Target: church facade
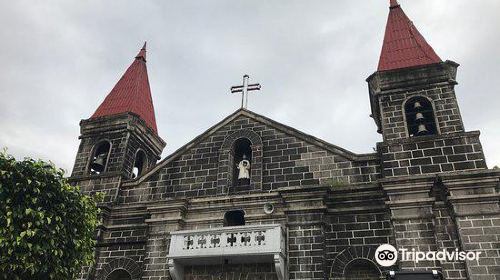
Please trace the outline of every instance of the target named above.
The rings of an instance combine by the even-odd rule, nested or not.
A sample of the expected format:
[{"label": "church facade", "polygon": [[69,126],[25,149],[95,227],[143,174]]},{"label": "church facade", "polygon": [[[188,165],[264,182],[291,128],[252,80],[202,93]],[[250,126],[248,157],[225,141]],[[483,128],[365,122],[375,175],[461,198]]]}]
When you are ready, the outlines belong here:
[{"label": "church facade", "polygon": [[[166,143],[158,134],[146,66],[146,50],[144,46],[120,80],[91,117],[81,121],[81,141],[70,180],[88,194],[105,192],[100,225],[97,231],[96,266],[84,268],[79,279],[114,280],[120,279],[147,280],[257,279],[261,280],[314,279],[384,279],[390,271],[436,271],[445,279],[500,280],[500,201],[499,188],[500,170],[487,168],[478,131],[465,131],[455,93],[457,63],[441,60],[408,18],[396,1],[392,0],[378,70],[367,79],[372,115],[378,131],[384,137],[373,153],[357,154],[243,108],[236,111],[161,161],[160,155]],[[407,252],[480,252],[479,259],[417,259],[401,255],[393,265],[380,265],[377,248],[384,243]]]}]

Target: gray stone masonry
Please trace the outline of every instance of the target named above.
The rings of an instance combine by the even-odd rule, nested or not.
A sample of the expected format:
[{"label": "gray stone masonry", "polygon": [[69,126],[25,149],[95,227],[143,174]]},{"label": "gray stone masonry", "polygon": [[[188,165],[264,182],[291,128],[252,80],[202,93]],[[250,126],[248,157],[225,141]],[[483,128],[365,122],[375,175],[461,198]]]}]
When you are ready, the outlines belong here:
[{"label": "gray stone masonry", "polygon": [[481,169],[486,169],[486,163],[481,144],[479,140],[479,132],[475,131],[441,135],[435,135],[418,137],[382,142],[377,144],[377,149],[381,155],[381,171],[384,177],[426,174],[432,174],[455,171]]},{"label": "gray stone masonry", "polygon": [[[105,192],[105,202],[111,202],[117,199],[120,184],[122,180],[131,178],[133,166],[136,154],[139,149],[145,152],[147,159],[147,168],[154,166],[159,157],[166,143],[148,127],[146,125],[142,119],[131,113],[126,113],[118,115],[102,117],[94,119],[82,120],[80,124],[81,130],[80,143],[70,181],[81,186],[84,193],[91,194],[98,192]],[[105,169],[101,174],[95,175],[89,175],[89,167],[92,155],[97,145],[104,141],[110,142],[110,150]]]},{"label": "gray stone masonry", "polygon": [[189,266],[184,269],[186,269],[185,280],[217,280],[221,279],[232,280],[277,280],[276,274],[274,270],[274,265],[270,263],[254,263],[250,264],[238,264],[214,266]]},{"label": "gray stone masonry", "polygon": [[[219,228],[224,224],[224,214],[231,210],[244,210],[246,225],[280,224],[286,233],[286,279],[330,279],[334,280],[357,279],[378,279],[386,274],[388,270],[438,269],[447,279],[477,279],[500,280],[496,277],[499,260],[498,220],[498,173],[475,165],[479,161],[469,157],[474,154],[483,159],[481,151],[475,149],[479,146],[478,133],[466,132],[409,140],[401,139],[380,143],[378,154],[357,155],[309,136],[245,110],[240,110],[153,167],[144,175],[134,180],[120,173],[106,172],[96,177],[84,176],[71,178],[88,192],[107,190],[109,198],[103,206],[102,224],[98,230],[99,244],[96,249],[97,266],[83,269],[80,279],[104,280],[113,269],[126,269],[135,279],[150,280],[170,280],[169,261],[170,233],[174,231]],[[231,188],[220,188],[219,184],[227,171],[220,168],[220,152],[227,138],[239,131],[244,135],[251,135],[261,148],[262,162],[261,182],[245,192],[231,192]],[[416,249],[424,251],[447,250],[481,250],[486,257],[476,262],[400,261],[392,268],[381,267],[375,262],[374,254],[377,247],[387,242],[399,248]],[[406,176],[385,173],[389,155],[404,153],[403,149],[422,152],[422,158],[445,157],[451,161],[454,155],[464,155],[467,163],[475,164],[472,170],[443,172],[444,162],[435,174],[417,174]],[[231,264],[185,266],[185,279],[278,279],[274,264],[255,261],[249,265]],[[434,155],[427,151],[435,148],[433,143],[439,143],[444,155]],[[266,214],[263,209],[265,203],[271,203],[275,209],[272,214]],[[409,160],[411,165],[412,158],[405,159],[398,155],[400,161]]]},{"label": "gray stone masonry", "polygon": [[122,200],[126,202],[158,200],[176,197],[197,197],[212,196],[218,193],[221,178],[228,178],[228,168],[220,169],[220,154],[224,141],[240,130],[250,130],[256,133],[261,140],[262,146],[262,178],[256,178],[263,183],[252,191],[261,191],[268,192],[282,187],[293,186],[303,186],[329,184],[333,181],[345,183],[359,183],[375,181],[379,175],[378,159],[376,154],[357,155],[307,135],[246,110],[240,110],[235,113],[169,157],[160,162],[155,169],[140,180],[124,184]]},{"label": "gray stone masonry", "polygon": [[435,176],[427,175],[381,179],[380,182],[388,196],[386,203],[390,209],[398,248],[404,248],[410,250],[414,248],[421,251],[433,251],[445,249],[450,252],[456,250],[470,252],[480,252],[480,260],[468,261],[419,262],[418,266],[415,262],[400,262],[400,268],[405,269],[428,268],[437,268],[442,272],[446,279],[483,279],[498,280],[500,276],[498,269],[500,261],[500,210],[498,189],[500,184],[499,180],[500,170],[475,170],[471,171],[442,173]]},{"label": "gray stone masonry", "polygon": [[433,105],[438,128],[441,134],[446,134],[464,131],[463,123],[461,117],[454,89],[456,82],[456,75],[458,64],[450,61],[434,64],[388,71],[376,72],[368,78],[370,96],[372,111],[372,115],[379,129],[383,136],[384,141],[404,138],[408,137],[405,121],[403,106],[405,101],[410,98],[416,96],[422,96],[428,98]]},{"label": "gray stone masonry", "polygon": [[481,252],[479,260],[469,261],[466,262],[466,268],[469,279],[476,280],[500,280],[500,195],[499,195],[500,183],[499,178],[500,170],[485,170],[480,172],[465,172],[458,175],[448,174],[442,174],[441,179],[442,183],[449,194],[447,199],[451,205],[457,228],[461,247],[467,251],[474,251]]},{"label": "gray stone masonry", "polygon": [[[465,132],[454,92],[457,63],[447,62],[399,70],[378,72],[368,78],[372,114],[384,141],[377,144],[377,153],[356,154],[244,109],[238,110],[161,161],[156,163],[165,143],[135,115],[127,114],[81,121],[81,138],[71,182],[80,185],[85,193],[106,192],[100,226],[97,231],[96,266],[84,268],[79,279],[105,280],[114,269],[128,270],[133,280],[168,280],[182,278],[192,280],[280,279],[283,271],[285,280],[343,280],[352,279],[381,280],[389,270],[438,269],[446,280],[500,280],[500,224],[499,185],[500,171],[487,169],[478,131]],[[237,257],[226,263],[221,259],[205,263],[182,263],[178,255],[168,255],[174,240],[183,240],[180,233],[172,236],[172,231],[218,229],[224,226],[224,214],[235,210],[244,212],[245,226],[272,224],[275,229],[282,228],[279,254],[260,259],[245,255],[246,264],[238,263]],[[477,261],[399,261],[392,267],[381,267],[375,260],[375,249],[385,243],[409,250],[430,251],[442,250],[479,251],[483,256]],[[419,137],[408,137],[403,109],[405,100],[414,96],[422,96],[432,101],[439,134]],[[239,186],[234,185],[235,141],[245,137],[250,143],[252,166],[249,185]],[[88,175],[88,166],[95,145],[104,140],[111,142],[111,150],[106,170],[98,175]],[[136,179],[131,178],[134,157],[140,148],[148,157],[148,170]],[[266,214],[263,207],[272,204],[275,211]]]},{"label": "gray stone masonry", "polygon": [[[456,224],[453,218],[451,211],[444,201],[436,201],[433,209],[434,221],[433,227],[434,227],[438,251],[444,249],[451,252],[457,248],[461,248]],[[450,280],[467,279],[467,273],[465,267],[465,263],[460,261],[441,261],[441,270],[445,278]],[[444,186],[439,186],[437,187],[441,188]]]},{"label": "gray stone masonry", "polygon": [[[386,198],[382,189],[377,185],[368,185],[352,186],[346,185],[344,186],[332,186],[327,204],[329,213],[325,230],[327,266],[329,270],[328,278],[335,279],[345,279],[344,276],[349,275],[358,275],[355,277],[362,277],[356,272],[363,271],[369,276],[369,271],[374,270],[378,271],[378,278],[382,272],[387,272],[389,268],[378,267],[376,263],[374,254],[377,247],[381,244],[394,244],[394,235],[389,212],[384,202]],[[348,265],[361,258],[370,265],[363,269],[359,267],[355,268]]]}]

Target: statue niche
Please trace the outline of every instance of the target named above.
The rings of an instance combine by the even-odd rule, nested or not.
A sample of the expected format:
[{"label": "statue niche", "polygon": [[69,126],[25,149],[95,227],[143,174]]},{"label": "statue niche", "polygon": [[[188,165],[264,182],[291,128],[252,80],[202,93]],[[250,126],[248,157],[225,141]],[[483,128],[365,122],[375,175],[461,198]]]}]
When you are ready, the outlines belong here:
[{"label": "statue niche", "polygon": [[[262,190],[262,159],[263,147],[262,140],[256,132],[248,129],[241,129],[227,136],[221,146],[219,155],[218,176],[218,184],[217,193],[223,195],[229,194],[257,192]],[[237,169],[241,162],[242,169]],[[247,158],[243,162],[243,154]],[[240,170],[243,171],[240,177]],[[249,178],[243,178],[247,176]],[[239,180],[239,178],[245,180]]]},{"label": "statue niche", "polygon": [[233,182],[233,186],[250,186],[250,172],[251,168],[252,156],[251,142],[246,138],[240,138],[234,142],[232,149],[233,159],[233,170],[232,174]]}]

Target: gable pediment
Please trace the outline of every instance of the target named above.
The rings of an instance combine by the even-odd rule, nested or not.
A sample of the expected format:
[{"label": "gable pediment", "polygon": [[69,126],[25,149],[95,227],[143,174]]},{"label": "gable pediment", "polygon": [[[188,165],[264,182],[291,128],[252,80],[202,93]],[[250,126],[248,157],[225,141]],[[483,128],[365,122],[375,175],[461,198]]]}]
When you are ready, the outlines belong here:
[{"label": "gable pediment", "polygon": [[[239,138],[248,138],[253,146],[259,141],[256,153],[261,153],[255,168],[260,166],[262,175],[258,180],[254,178],[255,188],[261,188],[268,191],[281,187],[300,185],[314,185],[323,184],[333,178],[343,177],[350,182],[373,181],[379,169],[375,166],[378,159],[377,154],[356,154],[285,125],[245,109],[239,109],[161,161],[148,172],[136,180],[124,183],[125,186],[131,186],[154,180],[166,181],[165,190],[159,193],[170,192],[175,193],[179,191],[198,196],[214,194],[225,191],[216,189],[222,186],[230,189],[230,182],[226,184],[220,180],[229,180],[231,176],[230,171],[234,164],[229,157],[224,157],[234,141]],[[370,170],[361,170],[365,166]],[[221,168],[226,163],[227,167]]]}]

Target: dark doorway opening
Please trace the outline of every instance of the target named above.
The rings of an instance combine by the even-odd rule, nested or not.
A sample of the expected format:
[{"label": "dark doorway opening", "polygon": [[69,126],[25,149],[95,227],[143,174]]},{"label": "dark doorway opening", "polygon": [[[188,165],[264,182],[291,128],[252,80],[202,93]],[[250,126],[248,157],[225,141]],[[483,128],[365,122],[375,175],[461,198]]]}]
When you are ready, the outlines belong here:
[{"label": "dark doorway opening", "polygon": [[245,225],[245,223],[244,212],[241,210],[236,210],[232,211],[229,211],[225,213],[224,218],[224,226],[240,226]]},{"label": "dark doorway opening", "polygon": [[132,280],[132,278],[131,276],[126,270],[122,269],[118,269],[110,273],[106,278],[106,280]]},{"label": "dark doorway opening", "polygon": [[345,270],[344,276],[346,280],[376,280],[380,279],[380,273],[377,267],[371,262],[364,259],[356,259],[348,264]]}]

